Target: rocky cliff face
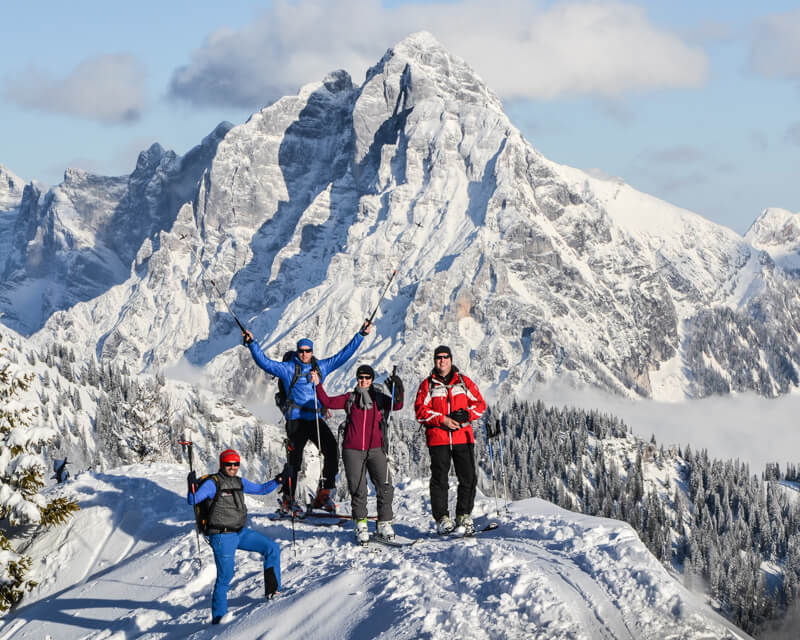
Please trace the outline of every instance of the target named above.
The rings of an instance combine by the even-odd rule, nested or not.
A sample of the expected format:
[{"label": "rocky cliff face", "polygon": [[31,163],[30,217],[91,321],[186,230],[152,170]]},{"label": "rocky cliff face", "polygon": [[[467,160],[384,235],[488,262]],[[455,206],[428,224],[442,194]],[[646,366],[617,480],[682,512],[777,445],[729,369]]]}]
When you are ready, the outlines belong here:
[{"label": "rocky cliff face", "polygon": [[[239,126],[222,125],[197,149],[181,159],[155,146],[143,154],[132,177],[109,179],[71,172],[60,186],[45,194],[27,190],[14,227],[21,248],[5,261],[1,302],[7,323],[28,333],[42,326],[33,340],[57,339],[95,352],[101,358],[125,361],[134,371],[159,369],[186,357],[225,390],[239,392],[263,378],[239,344],[239,331],[209,280],[276,359],[302,335],[314,338],[317,355],[330,355],[346,343],[375,304],[393,269],[399,271],[376,318],[377,328],[356,357],[330,380],[334,389],[350,383],[354,362],[369,361],[381,372],[395,364],[414,383],[429,371],[433,346],[450,343],[457,363],[492,394],[526,394],[538,383],[560,377],[629,394],[673,398],[724,390],[710,370],[729,384],[773,395],[798,384],[798,283],[776,261],[730,230],[613,181],[598,179],[543,158],[508,120],[497,97],[468,66],[425,33],[412,35],[387,52],[358,86],[341,70],[264,109]],[[20,314],[21,289],[33,281],[62,282],[54,303]],[[734,358],[728,349],[745,326],[764,334]],[[709,324],[708,313],[735,313],[738,323]],[[739,368],[756,361],[764,363],[757,375],[744,376]],[[778,344],[782,359],[768,355]],[[719,339],[707,339],[712,326]]]}]

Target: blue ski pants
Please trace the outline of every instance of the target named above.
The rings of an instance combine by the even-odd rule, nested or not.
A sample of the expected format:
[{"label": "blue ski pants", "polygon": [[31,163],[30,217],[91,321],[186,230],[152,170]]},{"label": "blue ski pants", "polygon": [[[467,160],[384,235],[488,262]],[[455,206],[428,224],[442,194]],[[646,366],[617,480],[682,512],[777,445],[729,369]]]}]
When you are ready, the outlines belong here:
[{"label": "blue ski pants", "polygon": [[217,573],[212,596],[212,616],[224,616],[227,611],[227,595],[234,572],[235,566],[235,553],[237,549],[256,552],[262,555],[265,569],[271,567],[274,571],[279,591],[281,587],[280,572],[280,548],[278,544],[266,536],[245,526],[239,533],[232,532],[209,535],[209,542],[213,550]]}]

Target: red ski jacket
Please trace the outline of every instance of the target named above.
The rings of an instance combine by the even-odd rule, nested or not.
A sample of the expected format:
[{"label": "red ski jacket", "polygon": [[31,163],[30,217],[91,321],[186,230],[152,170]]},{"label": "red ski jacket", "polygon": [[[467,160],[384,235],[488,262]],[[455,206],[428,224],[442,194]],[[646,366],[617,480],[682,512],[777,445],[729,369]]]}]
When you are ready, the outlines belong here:
[{"label": "red ski jacket", "polygon": [[[486,404],[481,395],[476,384],[466,376],[460,373],[457,368],[453,366],[450,381],[446,382],[436,374],[435,370],[420,383],[415,402],[415,412],[417,420],[426,426],[427,446],[435,446],[471,443],[475,441],[471,422],[480,418],[486,408]],[[466,409],[469,413],[469,422],[463,423],[460,429],[453,431],[443,426],[443,418],[460,409]]]}]

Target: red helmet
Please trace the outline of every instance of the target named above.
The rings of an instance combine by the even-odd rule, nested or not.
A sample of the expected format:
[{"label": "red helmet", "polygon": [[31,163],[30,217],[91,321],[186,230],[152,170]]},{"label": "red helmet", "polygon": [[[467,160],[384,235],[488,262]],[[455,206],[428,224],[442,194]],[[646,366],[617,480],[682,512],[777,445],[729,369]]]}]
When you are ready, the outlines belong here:
[{"label": "red helmet", "polygon": [[231,449],[227,449],[220,454],[219,458],[220,466],[222,466],[227,462],[240,462],[240,456],[235,450]]}]

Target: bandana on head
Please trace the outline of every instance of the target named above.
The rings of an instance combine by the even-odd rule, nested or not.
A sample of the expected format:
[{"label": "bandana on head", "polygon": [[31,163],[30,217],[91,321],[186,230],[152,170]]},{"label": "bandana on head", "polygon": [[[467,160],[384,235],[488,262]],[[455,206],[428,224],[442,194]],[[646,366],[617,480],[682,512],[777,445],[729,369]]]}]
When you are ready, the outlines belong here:
[{"label": "bandana on head", "polygon": [[221,467],[227,462],[240,462],[240,456],[235,450],[231,449],[227,449],[221,453],[219,459]]}]

